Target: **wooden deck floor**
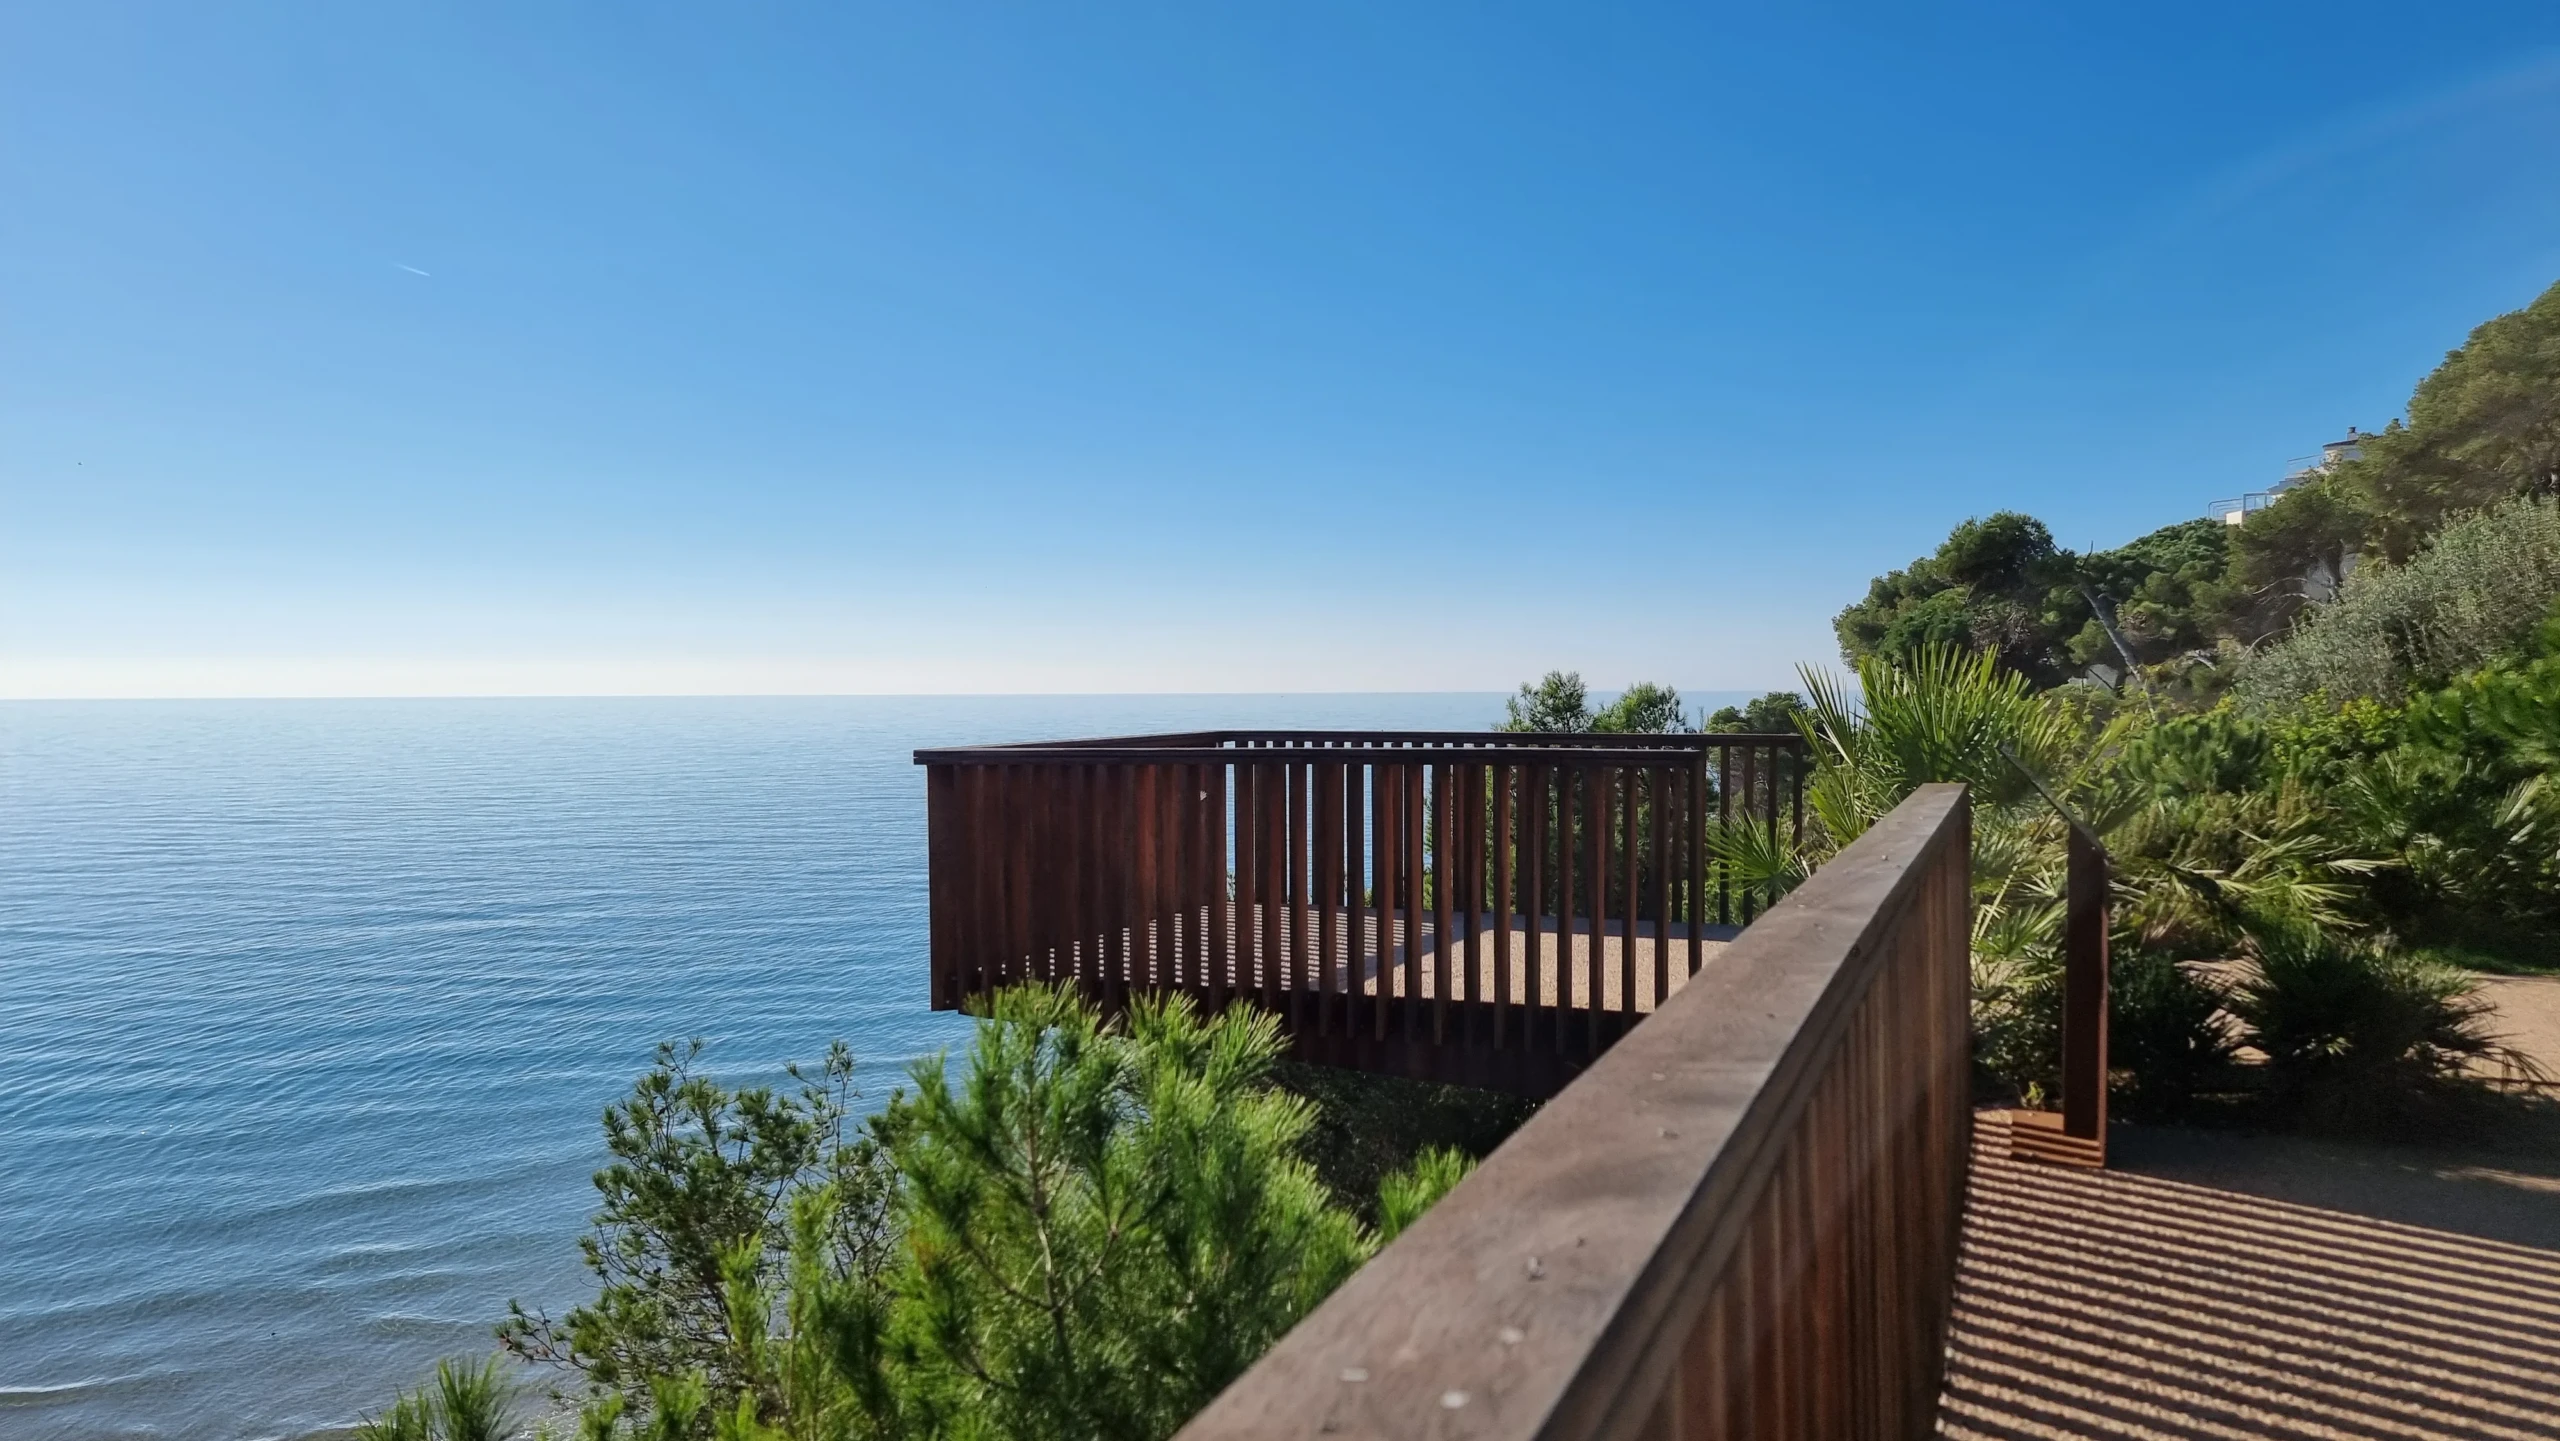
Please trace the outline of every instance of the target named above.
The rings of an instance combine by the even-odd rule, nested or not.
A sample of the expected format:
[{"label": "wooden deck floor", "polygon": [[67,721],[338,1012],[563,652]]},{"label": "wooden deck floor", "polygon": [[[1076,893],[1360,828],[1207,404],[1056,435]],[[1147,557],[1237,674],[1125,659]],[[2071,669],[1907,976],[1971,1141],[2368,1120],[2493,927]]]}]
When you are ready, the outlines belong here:
[{"label": "wooden deck floor", "polygon": [[2114,1170],[2088,1172],[2011,1159],[2004,1122],[1979,1125],[1939,1434],[1959,1438],[2123,1437],[2226,1441],[2260,1437],[2560,1438],[2560,1151],[2543,1150],[2509,1166],[2262,1138],[2118,1132]]}]

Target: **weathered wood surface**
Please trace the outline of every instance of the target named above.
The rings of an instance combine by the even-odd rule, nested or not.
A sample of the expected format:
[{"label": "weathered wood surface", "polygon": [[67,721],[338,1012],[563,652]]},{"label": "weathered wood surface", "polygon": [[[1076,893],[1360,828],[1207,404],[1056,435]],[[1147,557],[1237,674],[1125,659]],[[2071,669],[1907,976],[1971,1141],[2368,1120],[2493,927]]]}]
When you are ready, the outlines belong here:
[{"label": "weathered wood surface", "polygon": [[2104,1163],[2109,1075],[2108,1030],[2110,983],[2109,942],[2109,858],[2095,837],[2076,822],[2069,830],[2067,854],[2064,1012],[2062,1020],[2062,1093],[2065,1135],[2096,1149],[2099,1165]]},{"label": "weathered wood surface", "polygon": [[1034,980],[1077,985],[1109,1008],[1143,993],[1188,992],[1209,1008],[1250,1002],[1276,1014],[1303,1058],[1549,1095],[1697,972],[1718,942],[1766,906],[1766,892],[1723,870],[1709,852],[1713,828],[1801,826],[1802,742],[1788,735],[1553,735],[1486,732],[1213,732],[917,752],[928,773],[932,994],[936,1008],[968,1008],[999,987]]},{"label": "weathered wood surface", "polygon": [[1771,911],[1562,1092],[1443,1202],[1351,1279],[1183,1431],[1184,1438],[1529,1438],[1918,1437],[1932,1426],[1955,1260],[1969,1121],[1966,1000],[1968,811],[1959,787],[1925,788]]}]

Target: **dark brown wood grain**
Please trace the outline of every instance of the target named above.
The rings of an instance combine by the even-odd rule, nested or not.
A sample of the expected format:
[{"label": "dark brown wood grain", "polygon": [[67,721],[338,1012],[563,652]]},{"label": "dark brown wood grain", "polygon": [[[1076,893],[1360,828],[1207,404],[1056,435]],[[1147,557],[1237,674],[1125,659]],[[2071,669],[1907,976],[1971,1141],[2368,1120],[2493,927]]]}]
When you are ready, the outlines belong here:
[{"label": "dark brown wood grain", "polygon": [[2062,1104],[2065,1135],[2096,1145],[2101,1165],[2104,1157],[2108,1088],[2109,930],[2108,914],[2109,860],[2100,843],[2077,823],[2069,827],[2066,857],[2065,967],[2062,1030]]},{"label": "dark brown wood grain", "polygon": [[1399,767],[1402,790],[1399,823],[1404,850],[1400,865],[1403,950],[1402,965],[1402,1034],[1409,1039],[1418,1036],[1426,1023],[1422,1011],[1420,946],[1425,912],[1425,844],[1427,817],[1425,805],[1425,768],[1415,763]]},{"label": "dark brown wood grain", "polygon": [[1492,809],[1494,952],[1501,959],[1493,975],[1495,1009],[1492,1016],[1491,1043],[1497,1050],[1508,1044],[1513,999],[1511,958],[1514,930],[1512,920],[1516,899],[1514,794],[1519,782],[1520,768],[1506,764],[1492,767]]},{"label": "dark brown wood grain", "polygon": [[1564,1438],[1920,1437],[1929,1433],[1952,1282],[1969,1124],[1966,995],[1968,817],[1960,787],[1925,787],[1789,896],[1554,1099],[1451,1194],[1345,1284],[1181,1432],[1183,1438]]},{"label": "dark brown wood grain", "polygon": [[1453,911],[1451,891],[1454,877],[1452,838],[1453,766],[1444,763],[1430,770],[1427,812],[1430,818],[1428,858],[1433,936],[1431,972],[1432,986],[1431,1031],[1434,1044],[1446,1044],[1452,968],[1449,962]]}]

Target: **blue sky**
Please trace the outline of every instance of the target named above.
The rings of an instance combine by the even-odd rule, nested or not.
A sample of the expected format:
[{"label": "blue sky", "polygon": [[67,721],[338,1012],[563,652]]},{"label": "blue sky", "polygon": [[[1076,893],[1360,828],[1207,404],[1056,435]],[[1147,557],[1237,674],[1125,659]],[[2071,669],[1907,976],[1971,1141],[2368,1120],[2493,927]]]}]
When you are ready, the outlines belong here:
[{"label": "blue sky", "polygon": [[10,6],[0,24],[0,695],[1497,689],[1552,666],[1707,688],[1765,687],[1833,654],[1829,616],[1968,515],[2027,508],[2072,546],[2109,546],[2266,481],[2349,423],[2379,426],[2468,327],[2560,280],[2560,6],[2305,5],[560,5]]}]

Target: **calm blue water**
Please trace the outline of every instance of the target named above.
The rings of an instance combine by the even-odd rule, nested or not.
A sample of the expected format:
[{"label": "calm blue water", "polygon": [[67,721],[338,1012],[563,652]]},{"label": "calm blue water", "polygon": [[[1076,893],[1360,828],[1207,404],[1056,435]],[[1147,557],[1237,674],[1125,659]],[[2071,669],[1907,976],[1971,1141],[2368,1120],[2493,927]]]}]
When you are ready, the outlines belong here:
[{"label": "calm blue water", "polygon": [[1235,725],[1476,727],[1500,714],[1498,696],[0,704],[0,1435],[18,1441],[121,1435],[220,1438],[294,1436],[344,1425],[445,1355],[484,1352],[508,1298],[559,1308],[586,1294],[574,1254],[601,1159],[596,1120],[666,1038],[705,1036],[724,1075],[762,1078],[845,1037],[877,1096],[917,1057],[960,1038],[959,1024],[926,1008],[922,784],[908,754],[915,746]]}]

